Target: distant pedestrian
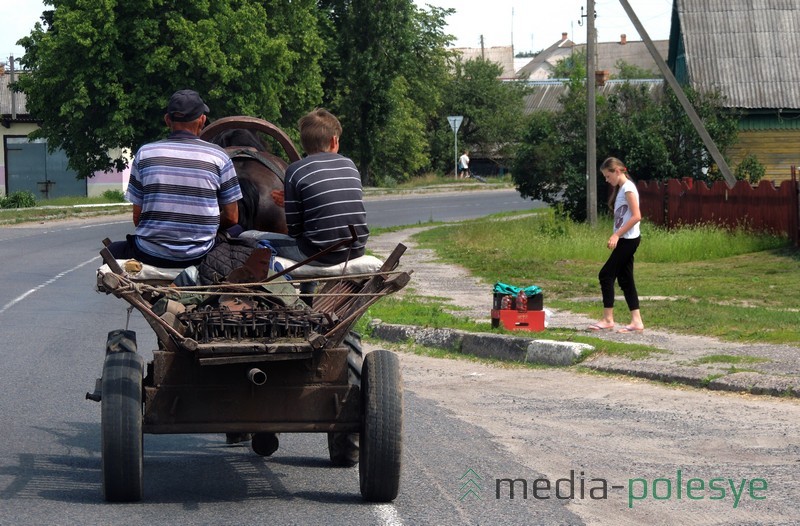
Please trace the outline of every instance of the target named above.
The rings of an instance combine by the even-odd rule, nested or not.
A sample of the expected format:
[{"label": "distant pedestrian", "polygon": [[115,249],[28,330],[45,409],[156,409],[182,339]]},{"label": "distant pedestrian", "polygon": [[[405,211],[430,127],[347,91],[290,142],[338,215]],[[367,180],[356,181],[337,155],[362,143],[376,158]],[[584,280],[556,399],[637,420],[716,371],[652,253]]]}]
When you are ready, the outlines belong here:
[{"label": "distant pedestrian", "polygon": [[458,178],[462,178],[469,177],[469,165],[470,159],[468,155],[470,151],[464,150],[463,154],[460,156],[458,164]]},{"label": "distant pedestrian", "polygon": [[599,273],[599,279],[603,301],[603,316],[600,321],[591,325],[588,330],[612,330],[615,324],[613,312],[614,304],[614,282],[618,281],[631,314],[631,323],[620,329],[618,333],[642,332],[644,327],[640,312],[639,299],[634,280],[634,255],[640,243],[640,226],[641,214],[638,190],[628,174],[626,166],[618,159],[611,157],[603,162],[600,169],[606,180],[614,188],[609,200],[609,206],[614,214],[614,232],[608,240],[607,247],[613,251]]}]

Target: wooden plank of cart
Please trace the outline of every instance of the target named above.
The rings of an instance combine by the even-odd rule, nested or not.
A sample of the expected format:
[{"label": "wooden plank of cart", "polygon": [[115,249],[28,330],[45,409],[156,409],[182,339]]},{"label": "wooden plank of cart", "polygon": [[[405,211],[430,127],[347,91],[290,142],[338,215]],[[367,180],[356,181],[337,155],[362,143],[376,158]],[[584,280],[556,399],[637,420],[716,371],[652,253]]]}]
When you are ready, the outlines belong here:
[{"label": "wooden plank of cart", "polygon": [[[395,270],[406,247],[399,244],[377,271],[357,274],[344,270],[342,275],[309,277],[321,283],[309,302],[298,302],[279,297],[287,285],[296,295],[296,281],[287,282],[284,276],[308,269],[313,257],[255,283],[221,283],[207,287],[176,288],[164,281],[136,280],[105,248],[101,253],[106,264],[98,272],[98,289],[122,299],[142,314],[157,336],[158,346],[148,364],[137,351],[135,334],[126,328],[109,332],[102,375],[87,398],[101,402],[103,488],[106,501],[137,501],[143,498],[143,433],[252,433],[252,447],[257,454],[271,454],[269,439],[282,432],[327,433],[331,465],[351,465],[358,461],[361,495],[370,502],[390,502],[398,495],[402,441],[402,383],[397,355],[384,349],[362,355],[360,339],[351,329],[365,311],[379,299],[406,286],[411,274]],[[181,301],[189,294],[206,299],[187,308]]]}]

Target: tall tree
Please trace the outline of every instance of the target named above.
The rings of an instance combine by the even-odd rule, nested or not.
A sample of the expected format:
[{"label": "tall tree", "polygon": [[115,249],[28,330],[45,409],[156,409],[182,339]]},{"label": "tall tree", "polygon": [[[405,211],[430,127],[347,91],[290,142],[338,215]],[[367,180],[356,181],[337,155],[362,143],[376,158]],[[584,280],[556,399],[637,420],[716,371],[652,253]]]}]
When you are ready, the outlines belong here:
[{"label": "tall tree", "polygon": [[460,115],[464,117],[459,132],[459,143],[465,148],[480,150],[490,158],[507,159],[513,154],[523,129],[524,119],[523,113],[524,99],[527,89],[524,84],[516,82],[506,82],[499,80],[502,70],[501,66],[493,62],[481,59],[465,61],[455,61],[454,72],[445,91],[444,114],[438,119],[437,168],[452,167],[453,135],[445,118],[448,115]]},{"label": "tall tree", "polygon": [[377,146],[377,131],[386,126],[391,109],[390,90],[394,79],[412,47],[413,5],[410,0],[347,0],[337,3],[336,19],[340,25],[337,29],[338,36],[337,49],[341,64],[338,91],[341,97],[340,117],[349,133],[342,135],[343,147],[352,151],[365,184],[370,184]]},{"label": "tall tree", "polygon": [[21,63],[28,73],[20,78],[19,87],[26,93],[29,111],[42,123],[35,136],[47,138],[50,148],[63,148],[71,165],[83,178],[99,171],[125,168],[130,150],[158,137],[165,131],[162,118],[167,99],[174,90],[190,87],[200,92],[212,110],[212,117],[242,114],[262,117],[293,128],[299,114],[321,101],[319,59],[323,51],[317,29],[316,4],[310,0],[297,0],[289,3],[278,0],[101,0],[45,0],[53,9],[52,17],[39,24],[21,42],[26,51]]},{"label": "tall tree", "polygon": [[326,104],[340,117],[343,125],[342,150],[352,157],[361,171],[365,183],[381,182],[387,176],[394,180],[405,179],[429,163],[429,149],[424,136],[421,140],[407,131],[424,129],[434,120],[442,105],[442,89],[448,78],[448,58],[451,53],[445,49],[453,37],[444,33],[445,17],[454,11],[428,6],[427,10],[418,9],[411,0],[319,0],[320,11],[326,19],[322,24],[329,51],[323,59]]}]

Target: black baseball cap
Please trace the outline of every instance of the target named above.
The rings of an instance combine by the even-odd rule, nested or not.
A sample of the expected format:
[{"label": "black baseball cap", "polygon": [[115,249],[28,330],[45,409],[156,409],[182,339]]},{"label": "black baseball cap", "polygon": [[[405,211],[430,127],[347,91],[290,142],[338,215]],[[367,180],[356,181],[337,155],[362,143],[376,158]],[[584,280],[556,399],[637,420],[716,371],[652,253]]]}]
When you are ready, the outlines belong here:
[{"label": "black baseball cap", "polygon": [[167,108],[167,112],[172,120],[178,122],[188,122],[196,120],[202,115],[208,113],[209,109],[200,96],[196,91],[188,89],[184,89],[175,92],[170,98]]}]

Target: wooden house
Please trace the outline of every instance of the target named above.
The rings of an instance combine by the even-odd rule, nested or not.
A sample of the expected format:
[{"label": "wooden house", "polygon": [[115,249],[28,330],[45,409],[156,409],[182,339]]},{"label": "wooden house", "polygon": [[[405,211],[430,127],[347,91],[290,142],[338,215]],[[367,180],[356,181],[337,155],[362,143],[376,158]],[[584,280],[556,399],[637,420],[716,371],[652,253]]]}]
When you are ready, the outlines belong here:
[{"label": "wooden house", "polygon": [[748,154],[753,154],[766,169],[765,179],[778,181],[790,178],[790,166],[800,164],[800,31],[800,0],[674,0],[669,47],[668,64],[680,82],[702,91],[719,89],[726,98],[726,106],[742,112],[737,145],[727,151],[732,171]]}]

